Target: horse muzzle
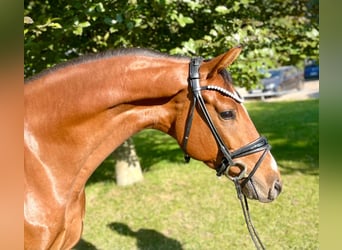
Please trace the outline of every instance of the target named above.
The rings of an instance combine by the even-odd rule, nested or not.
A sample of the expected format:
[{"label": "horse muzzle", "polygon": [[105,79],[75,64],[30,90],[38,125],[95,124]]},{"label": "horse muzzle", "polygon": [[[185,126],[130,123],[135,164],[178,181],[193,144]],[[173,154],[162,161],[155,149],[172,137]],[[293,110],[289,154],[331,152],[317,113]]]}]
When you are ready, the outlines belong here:
[{"label": "horse muzzle", "polygon": [[271,186],[270,188],[265,187],[265,186],[254,181],[254,178],[251,178],[249,181],[244,184],[241,188],[242,192],[246,197],[250,199],[254,199],[264,203],[272,202],[274,200],[278,197],[282,190],[282,182],[279,180],[275,180]]}]

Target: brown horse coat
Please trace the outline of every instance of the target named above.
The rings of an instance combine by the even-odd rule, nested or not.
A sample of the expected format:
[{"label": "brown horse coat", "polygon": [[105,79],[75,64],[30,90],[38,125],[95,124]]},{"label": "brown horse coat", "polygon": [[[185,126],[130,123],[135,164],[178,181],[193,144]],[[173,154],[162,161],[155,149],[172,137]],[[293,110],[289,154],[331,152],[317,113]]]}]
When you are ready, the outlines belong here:
[{"label": "brown horse coat", "polygon": [[[162,55],[144,50],[122,50],[71,62],[47,71],[29,80],[24,87],[24,101],[25,105],[24,118],[24,219],[25,249],[69,249],[79,241],[82,231],[82,222],[85,210],[85,197],[84,190],[87,180],[104,159],[130,136],[145,128],[152,128],[160,130],[173,136],[180,144],[183,139],[185,123],[190,103],[188,87],[189,58],[181,58]],[[215,113],[215,109],[222,110],[227,108],[236,110],[239,115],[236,120],[236,124],[231,124],[228,128],[215,117],[215,122],[222,131],[232,132],[239,128],[239,135],[224,138],[232,149],[237,148],[259,136],[245,109],[241,106],[216,93],[207,93],[205,96],[210,113]],[[200,115],[196,113],[192,133],[188,145],[188,153],[194,158],[201,160],[214,169],[221,156],[214,139],[209,136],[210,132]],[[213,83],[234,93],[233,87],[223,79],[219,73],[232,63],[240,52],[241,48],[235,48],[201,65],[201,84]],[[280,178],[274,159],[269,153],[255,178],[260,198],[266,197],[275,180]],[[245,158],[247,164],[256,161],[256,155]]]}]

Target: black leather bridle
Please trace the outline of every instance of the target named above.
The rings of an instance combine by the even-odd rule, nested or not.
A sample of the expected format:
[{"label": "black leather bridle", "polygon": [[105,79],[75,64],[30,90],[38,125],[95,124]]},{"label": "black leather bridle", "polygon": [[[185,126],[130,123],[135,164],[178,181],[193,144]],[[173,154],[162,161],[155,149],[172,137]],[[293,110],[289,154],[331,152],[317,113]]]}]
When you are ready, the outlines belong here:
[{"label": "black leather bridle", "polygon": [[[234,182],[237,192],[239,200],[240,199],[244,214],[248,229],[255,245],[259,249],[252,233],[253,231],[262,249],[264,248],[254,228],[249,216],[247,200],[245,196],[242,192],[242,188],[250,181],[254,189],[254,185],[251,179],[259,167],[264,158],[271,147],[268,143],[266,138],[262,136],[250,143],[236,150],[231,152],[225,144],[214,124],[207,109],[201,93],[204,90],[216,91],[223,95],[228,97],[239,103],[243,101],[239,96],[227,90],[217,86],[200,86],[200,78],[199,69],[203,59],[202,57],[191,58],[189,70],[189,85],[191,93],[193,97],[186,124],[185,133],[183,140],[183,149],[185,152],[185,160],[189,163],[190,158],[186,150],[190,134],[193,118],[195,108],[198,107],[204,117],[205,122],[207,123],[218,145],[219,149],[222,152],[223,156],[220,166],[216,167],[217,176],[225,175]],[[264,151],[257,162],[251,172],[247,175],[247,169],[245,165],[239,162],[234,161],[234,159],[255,153],[260,151]],[[240,168],[240,173],[234,177],[229,175],[229,169],[233,166]],[[245,204],[244,205],[241,198],[244,197]],[[256,190],[255,193],[257,195]]]},{"label": "black leather bridle", "polygon": [[[243,101],[240,97],[235,94],[230,92],[227,90],[217,86],[200,86],[200,81],[199,68],[203,59],[199,57],[191,59],[189,70],[189,85],[193,98],[188,117],[185,129],[185,133],[183,141],[183,150],[186,152],[187,144],[189,139],[193,118],[195,108],[197,104],[202,113],[206,122],[210,128],[211,132],[214,137],[223,156],[221,163],[216,169],[217,176],[221,176],[223,174],[232,179],[232,177],[228,174],[230,167],[235,166],[239,167],[241,171],[238,176],[234,176],[239,180],[244,179],[241,185],[244,186],[253,176],[260,164],[266,153],[270,148],[266,138],[262,136],[250,143],[232,152],[228,149],[217,130],[213,122],[207,109],[201,93],[201,91],[206,90],[216,91],[223,95],[228,97],[239,103]],[[264,150],[264,154],[260,158],[253,169],[246,178],[246,167],[241,163],[234,161],[234,159],[255,153]],[[191,157],[185,152],[185,160],[189,161]]]}]

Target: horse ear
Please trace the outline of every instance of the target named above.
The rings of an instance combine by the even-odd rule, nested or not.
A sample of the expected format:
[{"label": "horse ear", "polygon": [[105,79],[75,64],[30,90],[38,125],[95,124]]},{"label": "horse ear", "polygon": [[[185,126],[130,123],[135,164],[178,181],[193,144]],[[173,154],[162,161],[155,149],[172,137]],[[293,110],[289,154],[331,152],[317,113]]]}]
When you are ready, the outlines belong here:
[{"label": "horse ear", "polygon": [[238,46],[236,47],[231,49],[227,52],[210,60],[210,61],[203,65],[204,72],[208,73],[207,74],[207,79],[211,78],[215,76],[222,70],[226,68],[234,62],[237,58],[242,50],[242,46]]}]

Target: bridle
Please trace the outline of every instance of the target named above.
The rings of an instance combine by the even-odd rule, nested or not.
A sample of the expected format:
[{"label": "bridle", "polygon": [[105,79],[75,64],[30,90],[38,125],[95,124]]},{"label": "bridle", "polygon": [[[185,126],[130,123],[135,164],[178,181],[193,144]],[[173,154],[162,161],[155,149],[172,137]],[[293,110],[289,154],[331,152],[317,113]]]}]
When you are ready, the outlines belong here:
[{"label": "bridle", "polygon": [[[190,89],[192,93],[193,97],[192,105],[191,105],[185,129],[185,135],[183,141],[183,150],[186,152],[187,144],[189,139],[195,108],[197,104],[205,119],[217,143],[219,148],[223,155],[223,157],[220,165],[216,168],[217,176],[221,176],[223,174],[231,179],[235,178],[239,180],[244,179],[241,184],[242,188],[252,177],[260,165],[260,164],[266,153],[270,148],[266,138],[262,136],[250,143],[232,152],[228,149],[217,130],[211,118],[200,91],[207,90],[216,91],[223,95],[231,98],[238,103],[242,103],[243,101],[240,97],[235,94],[230,92],[227,90],[217,86],[200,86],[199,67],[203,59],[199,57],[191,59],[190,65],[189,80]],[[246,178],[246,167],[241,163],[235,162],[234,159],[255,153],[264,150],[264,154],[262,155],[249,175]],[[231,166],[237,166],[241,170],[238,176],[234,177],[229,176],[228,172]],[[190,160],[190,156],[186,153],[185,158],[186,162]]]},{"label": "bridle", "polygon": [[[216,169],[216,175],[219,176],[224,175],[234,182],[237,192],[238,197],[241,203],[246,223],[250,234],[257,249],[260,249],[257,244],[256,239],[260,245],[261,249],[265,249],[257,234],[251,221],[246,197],[242,192],[242,188],[250,181],[251,185],[254,187],[252,180],[253,176],[259,167],[264,158],[271,147],[268,143],[266,138],[262,136],[250,143],[236,150],[231,152],[225,144],[214,124],[207,109],[201,93],[201,91],[206,90],[219,92],[221,94],[230,98],[239,103],[244,102],[238,95],[220,87],[211,85],[207,86],[200,86],[200,79],[199,68],[204,58],[196,57],[191,59],[189,69],[189,85],[193,98],[186,123],[185,134],[183,140],[183,149],[185,152],[185,161],[189,163],[190,157],[186,152],[187,144],[189,139],[194,113],[195,108],[198,107],[202,114],[214,137],[223,156],[221,163]],[[251,172],[247,175],[247,167],[242,163],[234,161],[234,159],[255,153],[260,151],[264,151],[255,165]],[[240,173],[236,176],[229,176],[229,169],[233,166],[240,168]],[[244,197],[244,204],[242,201]]]}]

